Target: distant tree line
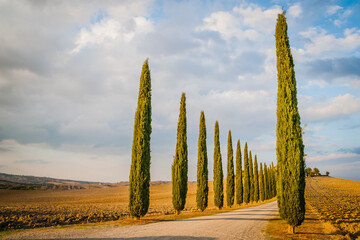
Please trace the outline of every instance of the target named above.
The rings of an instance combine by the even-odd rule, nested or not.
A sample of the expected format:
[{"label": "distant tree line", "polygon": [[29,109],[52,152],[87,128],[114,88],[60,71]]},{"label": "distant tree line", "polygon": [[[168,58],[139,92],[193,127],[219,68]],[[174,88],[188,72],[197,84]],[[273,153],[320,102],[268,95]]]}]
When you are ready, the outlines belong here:
[{"label": "distant tree line", "polygon": [[[306,167],[305,173],[307,177],[322,176],[322,174],[321,174],[319,169],[317,168],[311,169],[309,166],[307,169]],[[327,171],[326,170],[325,176],[329,176],[330,173]]]}]

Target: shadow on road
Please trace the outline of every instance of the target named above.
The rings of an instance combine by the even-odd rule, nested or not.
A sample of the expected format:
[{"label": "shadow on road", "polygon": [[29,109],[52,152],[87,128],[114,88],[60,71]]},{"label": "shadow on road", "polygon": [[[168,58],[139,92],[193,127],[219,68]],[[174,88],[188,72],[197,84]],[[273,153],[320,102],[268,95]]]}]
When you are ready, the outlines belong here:
[{"label": "shadow on road", "polygon": [[[177,240],[214,240],[217,238],[209,237],[200,237],[182,236],[150,236],[146,237],[141,237],[121,238],[49,238],[46,240],[128,240],[132,239],[137,240]],[[42,240],[40,239],[32,239],[35,240]]]},{"label": "shadow on road", "polygon": [[235,221],[242,220],[249,221],[247,220],[254,221],[269,221],[269,219],[257,218],[238,218],[235,217],[231,218],[208,218],[194,219],[196,218],[192,219],[185,219],[180,221],[211,221],[226,220]]}]

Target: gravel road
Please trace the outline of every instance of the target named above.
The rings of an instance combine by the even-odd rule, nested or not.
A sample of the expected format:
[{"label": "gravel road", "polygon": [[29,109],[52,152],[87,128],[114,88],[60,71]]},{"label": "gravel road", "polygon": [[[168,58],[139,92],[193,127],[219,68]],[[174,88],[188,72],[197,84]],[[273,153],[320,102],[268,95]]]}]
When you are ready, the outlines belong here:
[{"label": "gravel road", "polygon": [[104,239],[108,240],[133,239],[157,239],[161,240],[174,239],[178,239],[183,240],[188,239],[192,240],[233,239],[244,239],[254,240],[265,239],[262,231],[265,227],[269,219],[275,217],[277,213],[277,202],[270,203],[250,208],[241,209],[225,213],[182,220],[156,223],[143,225],[139,225],[119,227],[108,227],[84,229],[71,229],[53,230],[33,232],[27,232],[7,236],[6,239],[59,239],[63,240],[80,239],[86,239],[97,240]]}]

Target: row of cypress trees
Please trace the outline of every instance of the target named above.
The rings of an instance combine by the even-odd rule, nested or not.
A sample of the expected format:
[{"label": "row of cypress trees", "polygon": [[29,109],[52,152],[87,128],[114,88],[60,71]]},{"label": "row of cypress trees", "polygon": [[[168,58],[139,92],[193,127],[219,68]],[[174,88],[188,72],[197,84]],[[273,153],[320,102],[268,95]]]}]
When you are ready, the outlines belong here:
[{"label": "row of cypress trees", "polygon": [[[149,205],[150,167],[150,149],[151,121],[151,80],[148,59],[143,63],[139,89],[138,104],[135,116],[131,162],[131,166],[129,180],[129,209],[130,215],[139,219],[147,213]],[[240,141],[237,142],[236,157],[236,176],[234,172],[233,152],[231,131],[229,131],[228,140],[227,173],[226,187],[227,195],[226,202],[228,206],[233,206],[236,194],[237,203],[240,205],[249,193],[252,201],[259,201],[259,186],[256,155],[255,160],[254,174],[250,150],[250,166],[247,160],[247,142],[245,145],[245,161],[244,180],[242,174]],[[186,117],[186,98],[185,93],[181,93],[180,110],[177,131],[177,139],[174,160],[172,166],[172,195],[173,207],[178,214],[184,209],[186,201],[188,174],[187,124]],[[200,117],[198,148],[197,183],[197,187],[196,200],[198,209],[202,211],[206,209],[208,202],[208,164],[206,138],[205,114],[202,110]],[[222,161],[219,136],[219,124],[216,120],[215,126],[214,145],[214,203],[220,210],[224,205],[224,194]],[[265,171],[264,179],[268,179]],[[260,176],[264,175],[260,171]]]},{"label": "row of cypress trees", "polygon": [[[244,154],[244,169],[245,170],[241,171],[241,158],[240,141],[238,141],[237,150],[239,157],[237,157],[237,171],[237,175],[239,175],[236,188],[237,193],[236,202],[237,204],[255,202],[267,200],[272,198],[276,196],[276,169],[273,164],[270,166],[268,168],[264,162],[264,169],[262,163],[260,163],[260,170],[258,170],[258,166],[257,155],[254,156],[254,163],[252,160],[252,151],[248,152],[247,142],[245,143]],[[241,182],[242,175],[242,171],[244,176]]]},{"label": "row of cypress trees", "polygon": [[[133,146],[132,147],[132,160],[129,181],[129,211],[132,216],[139,218],[147,213],[149,205],[150,161],[151,108],[151,80],[148,60],[146,60],[143,66],[140,81],[138,105],[135,116]],[[252,158],[252,151],[248,152],[248,146],[245,142],[244,157],[244,170],[242,170],[242,158],[241,153],[240,140],[237,141],[236,156],[236,175],[234,172],[234,160],[231,130],[228,135],[227,162],[226,195],[226,205],[231,207],[234,203],[236,198],[236,204],[255,202],[271,198],[276,195],[275,187],[275,172],[274,167],[268,168],[264,165],[264,172],[262,172],[262,164],[260,164],[260,174],[258,168],[257,156],[255,155],[254,164]],[[174,160],[172,166],[172,198],[173,206],[177,214],[183,210],[186,202],[188,175],[187,123],[186,118],[186,98],[185,93],[181,93],[180,110],[177,131],[177,139]],[[197,185],[196,200],[198,209],[204,211],[208,204],[208,164],[206,138],[206,132],[205,115],[202,110],[200,117],[198,148],[197,181]],[[222,166],[222,159],[220,147],[219,130],[219,124],[217,120],[215,123],[214,146],[214,180],[213,184],[214,190],[214,205],[220,209],[224,206],[224,176]]]},{"label": "row of cypress trees", "polygon": [[[231,130],[228,134],[227,157],[226,199],[226,205],[231,207],[235,202],[235,198],[237,204],[262,201],[273,197],[276,195],[275,169],[273,165],[270,168],[264,167],[265,172],[262,172],[262,163],[260,173],[258,169],[257,155],[253,163],[251,150],[248,156],[247,142],[245,143],[244,156],[244,172],[242,166],[240,140],[237,141],[236,156],[236,175],[234,172],[234,160]],[[172,183],[173,207],[178,214],[184,209],[186,200],[187,186],[188,156],[186,139],[186,112],[185,93],[182,93],[180,104],[180,109],[177,133],[177,140],[174,160],[172,167]],[[204,111],[201,111],[200,117],[198,147],[197,180],[197,185],[196,198],[197,208],[203,211],[208,207],[208,164],[206,138],[206,128]],[[224,206],[224,176],[222,166],[222,160],[219,135],[219,124],[216,120],[214,132],[214,162],[213,175],[214,205],[220,209]],[[263,197],[259,197],[262,193]]]},{"label": "row of cypress trees", "polygon": [[[287,25],[284,13],[278,15],[275,32],[278,80],[276,141],[277,163],[277,168],[260,165],[260,174],[257,170],[257,156],[255,156],[253,167],[251,150],[248,155],[247,143],[245,143],[244,156],[244,170],[242,172],[240,142],[237,143],[236,158],[236,173],[234,177],[233,153],[231,141],[231,132],[229,132],[228,143],[228,156],[227,203],[230,207],[234,201],[234,189],[237,203],[255,201],[270,198],[277,195],[280,216],[288,222],[290,232],[295,232],[295,227],[300,225],[304,221],[305,209],[305,172],[304,149],[300,124],[300,116],[297,105],[297,93],[293,59],[290,49],[289,39],[287,33]],[[149,205],[150,163],[151,108],[151,80],[147,59],[143,66],[141,74],[137,109],[135,115],[130,174],[129,179],[129,211],[132,216],[139,218],[147,213]],[[172,167],[173,204],[178,214],[184,208],[187,190],[187,169],[186,116],[185,94],[183,94],[181,99],[176,152]],[[198,150],[197,193],[196,197],[198,209],[203,210],[207,207],[208,185],[208,180],[205,114],[201,111]],[[215,205],[220,208],[223,206],[223,176],[220,149],[218,121],[215,125],[214,176]],[[273,187],[277,182],[277,189]]]}]

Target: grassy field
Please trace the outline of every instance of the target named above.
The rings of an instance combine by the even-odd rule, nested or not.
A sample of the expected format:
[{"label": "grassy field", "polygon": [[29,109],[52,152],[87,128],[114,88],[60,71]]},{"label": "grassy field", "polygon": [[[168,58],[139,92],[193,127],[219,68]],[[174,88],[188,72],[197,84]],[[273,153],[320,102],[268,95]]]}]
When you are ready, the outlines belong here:
[{"label": "grassy field", "polygon": [[306,189],[305,193],[307,206],[306,211],[306,218],[303,224],[297,228],[297,234],[288,234],[286,223],[279,218],[273,219],[267,227],[266,231],[268,235],[275,239],[360,239],[360,182],[329,177],[312,177],[306,179]]},{"label": "grassy field", "polygon": [[[0,229],[4,230],[56,226],[72,224],[79,224],[108,222],[117,221],[117,224],[133,224],[135,220],[130,219],[128,213],[128,186],[119,186],[117,187],[104,187],[96,189],[64,190],[8,190],[0,189]],[[209,208],[203,212],[199,212],[196,208],[196,183],[189,183],[185,210],[178,216],[176,216],[172,206],[171,191],[171,184],[150,185],[150,207],[147,216],[142,219],[142,223],[147,222],[171,220],[216,213],[231,210],[227,207],[220,211],[214,208],[212,182],[209,182]],[[231,208],[232,209],[247,207],[243,205]]]}]

